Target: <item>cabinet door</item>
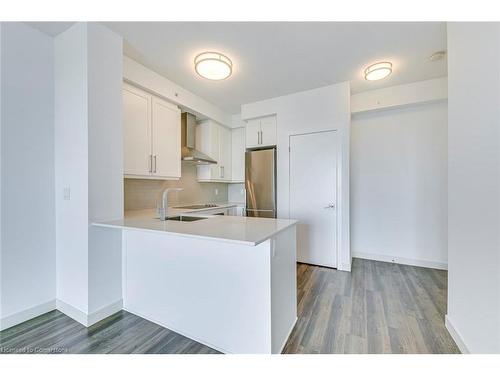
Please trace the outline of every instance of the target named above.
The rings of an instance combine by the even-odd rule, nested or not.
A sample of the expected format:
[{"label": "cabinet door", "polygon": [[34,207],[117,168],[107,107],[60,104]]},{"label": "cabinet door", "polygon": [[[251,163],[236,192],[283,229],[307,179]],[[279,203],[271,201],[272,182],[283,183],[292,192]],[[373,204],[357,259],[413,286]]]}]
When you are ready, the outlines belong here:
[{"label": "cabinet door", "polygon": [[151,105],[152,96],[129,85],[124,85],[123,94],[124,154],[124,175],[147,176],[151,174]]},{"label": "cabinet door", "polygon": [[245,178],[245,128],[237,128],[232,130],[232,137],[231,144],[232,150],[231,167],[232,173],[231,180],[237,182],[243,182]]},{"label": "cabinet door", "polygon": [[219,140],[219,125],[210,120],[204,120],[197,125],[196,130],[196,138],[195,136],[196,149],[206,154],[218,162],[216,163],[218,164],[197,166],[197,177],[199,181],[207,181],[220,180],[222,175],[220,159]]},{"label": "cabinet door", "polygon": [[246,145],[247,148],[258,147],[260,146],[260,129],[261,131],[260,119],[255,119],[257,120],[249,120],[246,125],[245,129],[246,129],[245,133]]},{"label": "cabinet door", "polygon": [[231,156],[232,152],[231,145],[231,130],[223,126],[219,126],[219,145],[220,163],[222,168],[222,172],[221,179],[224,181],[231,181]]},{"label": "cabinet door", "polygon": [[210,170],[210,180],[222,180],[222,163],[220,149],[220,141],[219,126],[215,123],[211,121],[209,127],[210,150],[209,155],[210,156],[217,161],[217,164],[211,165],[209,166]]},{"label": "cabinet door", "polygon": [[276,145],[277,131],[276,123],[276,119],[275,115],[270,117],[263,118],[260,120],[261,130],[261,146],[272,146]]},{"label": "cabinet door", "polygon": [[165,178],[181,178],[181,114],[179,109],[174,105],[153,96],[152,105],[152,123],[153,145],[152,149],[153,157],[153,175]]}]

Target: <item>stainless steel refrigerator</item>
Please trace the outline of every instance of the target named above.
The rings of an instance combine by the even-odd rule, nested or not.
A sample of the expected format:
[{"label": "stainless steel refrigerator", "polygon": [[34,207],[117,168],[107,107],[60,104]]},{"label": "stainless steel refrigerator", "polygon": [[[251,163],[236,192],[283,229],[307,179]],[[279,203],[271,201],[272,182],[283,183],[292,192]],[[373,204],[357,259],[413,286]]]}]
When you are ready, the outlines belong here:
[{"label": "stainless steel refrigerator", "polygon": [[245,177],[246,199],[246,215],[252,217],[276,218],[276,148],[267,148],[269,149],[247,150],[245,154]]}]

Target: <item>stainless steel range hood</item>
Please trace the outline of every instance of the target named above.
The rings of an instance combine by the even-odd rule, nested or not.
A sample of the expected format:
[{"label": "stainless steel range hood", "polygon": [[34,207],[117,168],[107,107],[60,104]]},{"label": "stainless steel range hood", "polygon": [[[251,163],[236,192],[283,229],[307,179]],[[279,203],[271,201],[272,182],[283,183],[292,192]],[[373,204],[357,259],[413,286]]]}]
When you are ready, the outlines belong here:
[{"label": "stainless steel range hood", "polygon": [[183,162],[187,162],[199,165],[217,164],[217,161],[213,159],[207,155],[195,149],[195,135],[196,117],[190,113],[185,112],[181,114],[181,159]]}]

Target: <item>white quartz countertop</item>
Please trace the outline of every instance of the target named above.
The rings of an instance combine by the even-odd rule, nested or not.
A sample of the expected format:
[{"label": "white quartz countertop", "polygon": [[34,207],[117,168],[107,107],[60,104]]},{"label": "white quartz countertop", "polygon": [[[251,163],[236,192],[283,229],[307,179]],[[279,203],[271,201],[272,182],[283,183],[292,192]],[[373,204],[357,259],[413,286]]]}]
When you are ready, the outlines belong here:
[{"label": "white quartz countertop", "polygon": [[[126,211],[124,219],[93,223],[95,226],[133,230],[146,231],[192,237],[231,242],[255,246],[265,241],[285,229],[296,224],[297,220],[260,218],[233,216],[209,216],[207,219],[189,222],[169,221],[160,221],[155,210],[134,210]],[[201,210],[190,210],[169,208],[167,216],[175,216],[181,214],[189,214],[189,216],[203,216],[204,211],[220,208],[228,208],[238,205],[229,203],[226,205],[220,204],[215,208],[209,208]]]}]

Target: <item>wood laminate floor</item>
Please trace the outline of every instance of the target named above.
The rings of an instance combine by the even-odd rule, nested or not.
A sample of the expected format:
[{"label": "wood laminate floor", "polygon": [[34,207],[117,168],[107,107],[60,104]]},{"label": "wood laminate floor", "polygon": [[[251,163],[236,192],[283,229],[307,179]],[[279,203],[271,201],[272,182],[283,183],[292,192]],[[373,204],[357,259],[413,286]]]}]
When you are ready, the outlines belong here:
[{"label": "wood laminate floor", "polygon": [[29,321],[0,332],[0,353],[45,353],[49,354],[76,353],[89,353],[93,354],[108,353],[118,353],[122,354],[135,353],[151,354],[158,353],[178,354],[187,353],[195,354],[200,353],[219,353],[206,346],[130,313],[121,311],[92,326],[87,328],[58,311],[54,310]]},{"label": "wood laminate floor", "polygon": [[[446,308],[447,274],[443,271],[358,259],[354,259],[351,273],[302,264],[297,267],[298,305],[298,321],[284,349],[284,353],[459,353],[458,349],[443,324]],[[219,353],[208,347],[132,314],[122,311],[88,328],[57,311],[53,311],[34,319],[0,332],[0,353],[207,353]]]},{"label": "wood laminate floor", "polygon": [[460,352],[444,325],[447,302],[447,271],[360,259],[354,258],[351,273],[302,264],[298,264],[297,275],[298,297],[298,320],[284,349],[284,353],[458,353]]}]

